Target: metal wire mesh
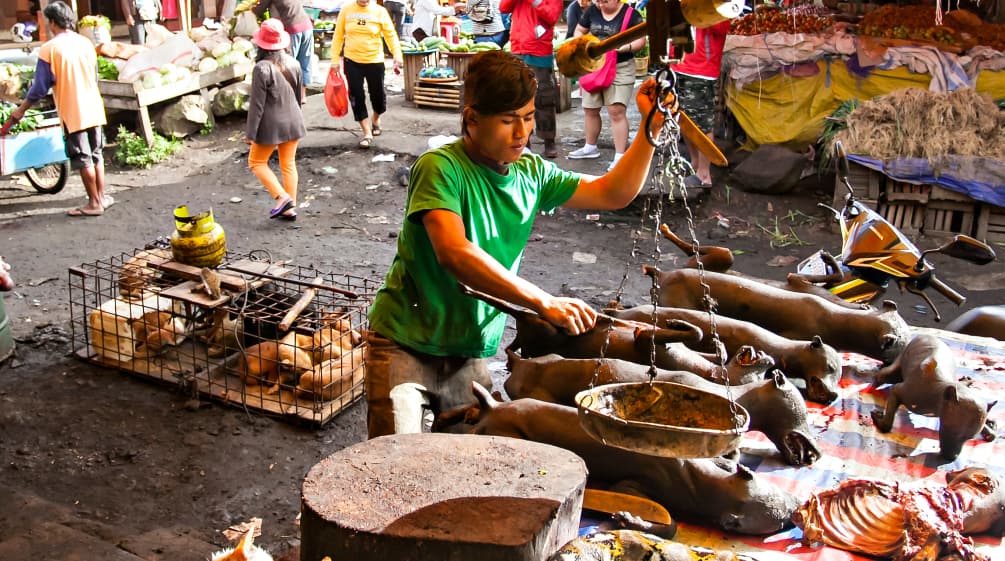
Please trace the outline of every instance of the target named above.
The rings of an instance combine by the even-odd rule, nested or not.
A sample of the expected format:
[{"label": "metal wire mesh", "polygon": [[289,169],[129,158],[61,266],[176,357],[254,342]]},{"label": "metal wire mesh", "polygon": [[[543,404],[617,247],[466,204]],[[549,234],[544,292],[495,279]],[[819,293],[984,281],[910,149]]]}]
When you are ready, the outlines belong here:
[{"label": "metal wire mesh", "polygon": [[[225,280],[222,298],[199,293],[204,283],[189,270],[162,266],[170,262],[170,249],[137,250],[69,269],[69,294],[73,348],[80,358],[159,382],[175,385],[195,398],[207,397],[320,427],[362,396],[365,371],[362,332],[367,326],[366,312],[379,283],[374,280],[289,264],[263,262],[248,255],[228,254],[216,271]],[[286,325],[286,315],[307,292],[315,293],[301,313]]]}]

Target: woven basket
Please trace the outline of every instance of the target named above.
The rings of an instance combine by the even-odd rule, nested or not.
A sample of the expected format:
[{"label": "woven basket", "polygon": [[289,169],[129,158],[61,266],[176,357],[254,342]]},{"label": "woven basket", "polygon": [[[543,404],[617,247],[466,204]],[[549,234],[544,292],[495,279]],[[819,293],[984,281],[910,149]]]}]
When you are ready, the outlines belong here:
[{"label": "woven basket", "polygon": [[636,77],[646,76],[648,73],[649,56],[644,57],[635,57],[635,73]]}]

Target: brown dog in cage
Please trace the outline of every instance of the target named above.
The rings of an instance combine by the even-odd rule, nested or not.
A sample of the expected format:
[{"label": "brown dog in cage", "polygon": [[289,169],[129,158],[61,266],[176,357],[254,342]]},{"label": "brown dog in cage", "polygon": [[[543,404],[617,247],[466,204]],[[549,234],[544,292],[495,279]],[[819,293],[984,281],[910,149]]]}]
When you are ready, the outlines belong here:
[{"label": "brown dog in cage", "polygon": [[142,297],[145,290],[152,280],[158,277],[160,273],[149,266],[149,260],[171,259],[171,252],[167,249],[156,248],[149,250],[143,250],[126,260],[119,273],[118,285],[121,297],[128,299],[134,299]]},{"label": "brown dog in cage", "polygon": [[270,394],[278,393],[283,383],[288,383],[292,386],[293,382],[300,373],[311,370],[312,362],[309,354],[288,345],[283,345],[278,341],[273,340],[261,342],[246,349],[241,353],[238,363],[237,369],[242,381],[247,385],[266,384],[270,386],[265,393]]},{"label": "brown dog in cage", "polygon": [[297,397],[307,397],[311,396],[324,401],[334,400],[362,381],[364,374],[362,363],[366,347],[364,345],[352,349],[336,358],[324,361],[315,366],[313,370],[300,376],[296,391]]},{"label": "brown dog in cage", "polygon": [[169,346],[178,346],[186,337],[186,326],[182,320],[168,312],[154,310],[143,314],[140,318],[133,320],[130,325],[136,345],[136,357],[154,356],[160,354]]},{"label": "brown dog in cage", "polygon": [[316,365],[327,361],[340,358],[344,354],[352,350],[362,342],[362,334],[353,328],[351,321],[347,316],[333,319],[314,333],[313,338],[313,358]]}]

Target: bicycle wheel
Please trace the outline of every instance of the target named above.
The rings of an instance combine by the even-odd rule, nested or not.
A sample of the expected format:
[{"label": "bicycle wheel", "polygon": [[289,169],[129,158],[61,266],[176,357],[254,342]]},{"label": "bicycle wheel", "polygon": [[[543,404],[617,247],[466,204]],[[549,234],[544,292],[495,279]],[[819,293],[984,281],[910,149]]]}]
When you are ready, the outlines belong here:
[{"label": "bicycle wheel", "polygon": [[62,162],[26,170],[25,174],[28,180],[38,192],[45,194],[52,194],[57,193],[62,190],[66,183],[69,173],[69,162]]}]

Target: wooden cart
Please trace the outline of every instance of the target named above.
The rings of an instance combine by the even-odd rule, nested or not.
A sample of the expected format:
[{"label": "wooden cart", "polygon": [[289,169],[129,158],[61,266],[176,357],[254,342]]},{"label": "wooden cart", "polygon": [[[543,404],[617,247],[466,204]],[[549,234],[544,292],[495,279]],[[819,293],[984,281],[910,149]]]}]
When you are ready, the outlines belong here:
[{"label": "wooden cart", "polygon": [[254,62],[248,62],[225,67],[208,73],[193,73],[187,80],[151,89],[144,89],[140,82],[122,82],[107,80],[99,80],[98,85],[106,108],[124,110],[137,111],[139,115],[139,125],[143,136],[148,146],[152,146],[154,140],[152,126],[148,109],[149,106],[176,98],[196,91],[203,92],[209,88],[245,78],[254,68]]}]

